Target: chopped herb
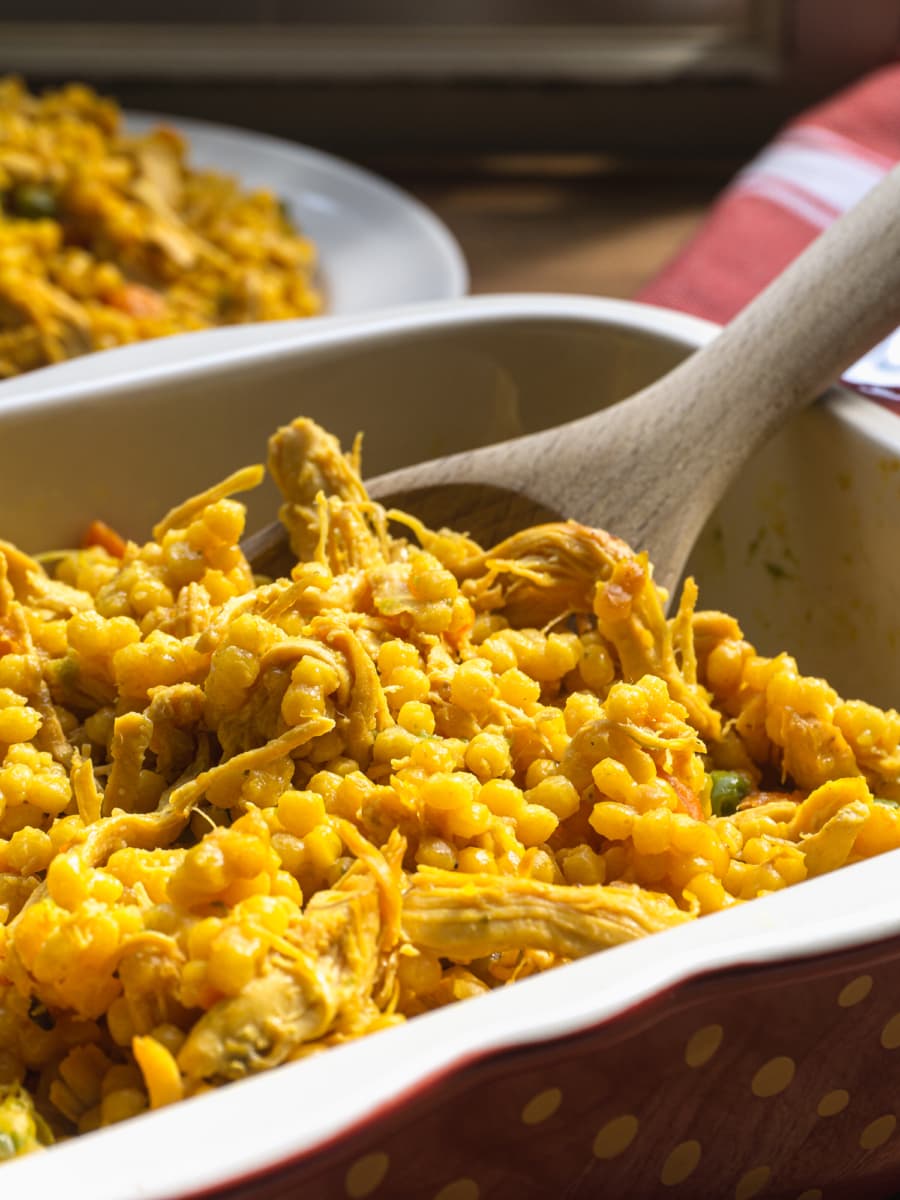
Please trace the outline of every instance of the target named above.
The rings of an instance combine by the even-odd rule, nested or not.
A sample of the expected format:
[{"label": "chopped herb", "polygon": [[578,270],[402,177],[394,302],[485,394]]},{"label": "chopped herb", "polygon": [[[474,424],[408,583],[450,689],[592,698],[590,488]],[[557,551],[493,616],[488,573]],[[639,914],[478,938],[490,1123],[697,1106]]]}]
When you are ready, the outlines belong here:
[{"label": "chopped herb", "polygon": [[18,185],[12,189],[9,199],[11,211],[16,216],[31,220],[55,218],[58,214],[56,196],[51,188],[43,184],[23,184]]},{"label": "chopped herb", "polygon": [[62,686],[69,688],[74,687],[78,684],[81,675],[80,664],[75,655],[71,653],[64,658],[57,660],[56,669],[57,679]]},{"label": "chopped herb", "polygon": [[238,299],[233,288],[223,284],[215,293],[215,304],[217,314],[221,317],[226,317],[235,309]]},{"label": "chopped herb", "polygon": [[46,1031],[52,1030],[55,1026],[55,1020],[53,1016],[42,1002],[35,997],[32,997],[29,1007],[28,1014],[30,1019],[41,1028]]}]

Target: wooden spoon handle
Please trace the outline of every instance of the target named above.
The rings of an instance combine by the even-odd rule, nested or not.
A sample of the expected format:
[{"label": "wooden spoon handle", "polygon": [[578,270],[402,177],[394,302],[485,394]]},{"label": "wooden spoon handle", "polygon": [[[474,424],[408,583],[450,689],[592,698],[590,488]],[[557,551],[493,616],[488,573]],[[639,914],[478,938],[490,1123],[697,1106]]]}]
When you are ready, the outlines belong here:
[{"label": "wooden spoon handle", "polygon": [[643,479],[639,456],[635,462],[634,492],[653,489],[654,501],[643,528],[634,521],[628,535],[639,542],[644,531],[662,574],[669,573],[668,562],[683,561],[706,519],[741,466],[790,413],[810,403],[852,363],[900,324],[900,168],[894,168],[868,195],[820,236],[710,343],[630,401],[639,420],[642,410],[655,441],[668,441],[668,473],[649,454]]},{"label": "wooden spoon handle", "polygon": [[722,331],[718,337],[640,395],[644,404],[655,405],[666,399],[691,434],[705,447],[729,448],[734,455],[742,456],[748,438],[757,443],[767,438],[787,414],[819,394],[847,367],[900,324],[900,167],[896,167],[854,207],[822,234]]}]

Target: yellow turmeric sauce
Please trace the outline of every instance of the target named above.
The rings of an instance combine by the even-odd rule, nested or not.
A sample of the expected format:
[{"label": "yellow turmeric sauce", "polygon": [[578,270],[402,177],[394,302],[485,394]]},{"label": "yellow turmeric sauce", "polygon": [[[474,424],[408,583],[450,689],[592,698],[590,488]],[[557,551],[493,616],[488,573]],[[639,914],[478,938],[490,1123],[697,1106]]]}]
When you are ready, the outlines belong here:
[{"label": "yellow turmeric sauce", "polygon": [[611,535],[569,522],[531,528],[486,551],[459,533],[432,530],[367,500],[357,460],[311,422],[300,419],[271,438],[269,466],[282,491],[296,565],[283,579],[254,579],[240,546],[245,510],[232,496],[260,482],[263,468],[250,467],[167,514],[145,545],[123,542],[104,526],[89,547],[34,559],[0,543],[0,1159],[161,1106],[585,955],[714,912],[900,845],[900,715],[841,698],[824,681],[803,677],[790,656],[760,657],[729,615],[695,610],[696,588],[689,580],[671,620],[647,559]]}]

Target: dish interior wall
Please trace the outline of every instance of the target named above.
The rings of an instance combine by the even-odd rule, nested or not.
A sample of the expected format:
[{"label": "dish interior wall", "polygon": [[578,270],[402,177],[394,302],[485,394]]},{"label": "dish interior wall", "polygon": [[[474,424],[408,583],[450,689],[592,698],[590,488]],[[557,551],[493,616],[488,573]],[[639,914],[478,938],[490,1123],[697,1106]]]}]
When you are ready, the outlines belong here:
[{"label": "dish interior wall", "polygon": [[[552,425],[626,396],[673,366],[690,349],[678,342],[633,328],[584,320],[529,317],[432,330],[383,333],[329,346],[298,346],[224,368],[150,375],[76,403],[61,398],[0,413],[0,535],[32,552],[76,543],[90,519],[100,517],[131,537],[144,538],[165,510],[246,462],[264,460],[267,434],[296,415],[308,414],[335,432],[347,446],[357,430],[365,430],[364,461],[368,474]],[[890,550],[900,519],[900,424],[894,453],[843,422],[826,403],[795,419],[750,463],[710,520],[688,567],[698,577],[702,605],[733,612],[761,651],[772,654],[789,647],[806,673],[826,675],[845,696],[861,696],[883,705],[896,704],[900,677],[896,653],[900,631],[900,571]],[[278,503],[269,483],[247,498],[251,530],[272,518]]]}]

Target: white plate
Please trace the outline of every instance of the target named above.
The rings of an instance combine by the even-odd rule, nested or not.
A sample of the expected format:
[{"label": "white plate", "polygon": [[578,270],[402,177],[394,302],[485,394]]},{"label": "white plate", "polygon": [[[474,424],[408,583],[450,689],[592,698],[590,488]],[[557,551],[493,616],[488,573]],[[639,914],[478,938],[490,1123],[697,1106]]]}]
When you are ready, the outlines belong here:
[{"label": "white plate", "polygon": [[[162,123],[176,129],[189,140],[189,163],[236,176],[246,188],[265,187],[284,200],[294,221],[317,247],[319,281],[325,296],[324,319],[463,296],[468,289],[468,271],[461,249],[445,225],[427,208],[404,191],[370,172],[326,153],[271,136],[165,114],[125,112],[126,126],[130,132],[143,133]],[[0,383],[2,400],[90,378],[96,364],[95,354],[55,366],[45,367]],[[211,347],[260,342],[259,334],[249,326],[235,326],[204,335]]]}]

